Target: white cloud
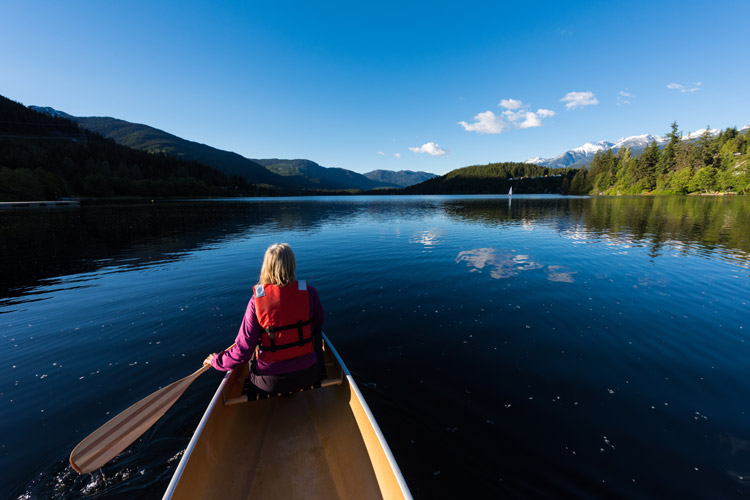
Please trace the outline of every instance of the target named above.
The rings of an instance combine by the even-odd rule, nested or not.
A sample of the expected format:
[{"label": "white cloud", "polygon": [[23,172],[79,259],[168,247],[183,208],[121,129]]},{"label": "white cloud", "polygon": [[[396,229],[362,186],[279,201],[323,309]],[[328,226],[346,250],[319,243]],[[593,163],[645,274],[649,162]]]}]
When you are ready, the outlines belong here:
[{"label": "white cloud", "polygon": [[540,117],[536,114],[532,112],[528,112],[524,121],[518,124],[518,128],[530,128],[543,126]]},{"label": "white cloud", "polygon": [[555,116],[556,114],[554,111],[545,109],[538,109],[536,113],[536,114],[542,118],[545,118]]},{"label": "white cloud", "polygon": [[516,122],[524,118],[526,112],[525,110],[519,111],[507,110],[502,113],[505,118],[511,122]]},{"label": "white cloud", "polygon": [[394,153],[394,157],[397,159],[400,159],[401,158],[401,154],[399,153]]},{"label": "white cloud", "polygon": [[522,101],[515,99],[501,99],[499,106],[505,108],[501,116],[496,115],[491,111],[487,111],[477,114],[474,118],[475,122],[470,124],[464,121],[458,123],[466,130],[486,134],[500,134],[512,124],[516,128],[529,128],[542,126],[542,119],[555,116],[556,112],[546,109],[539,109],[535,112],[529,110],[527,106]]},{"label": "white cloud", "polygon": [[524,105],[521,101],[514,99],[502,99],[499,104],[499,106],[503,107],[510,110],[514,110],[519,109],[524,107]]},{"label": "white cloud", "polygon": [[683,93],[690,93],[698,91],[702,87],[702,82],[696,82],[691,85],[693,86],[687,86],[680,84],[672,82],[672,83],[667,84],[667,89],[678,90]]},{"label": "white cloud", "polygon": [[631,99],[632,95],[627,89],[618,92],[617,103],[619,105],[624,105],[622,104],[630,105],[631,103]]},{"label": "white cloud", "polygon": [[420,147],[410,147],[409,150],[416,153],[426,153],[432,156],[443,156],[448,154],[448,151],[443,149],[437,144],[432,142],[428,142]]},{"label": "white cloud", "polygon": [[378,155],[385,156],[385,153],[381,151],[377,153]]},{"label": "white cloud", "polygon": [[525,116],[523,121],[519,123],[515,124],[518,128],[527,128],[538,127],[542,126],[542,119],[556,115],[553,111],[544,109],[540,109],[535,112],[529,111],[525,112]]},{"label": "white cloud", "polygon": [[568,92],[560,101],[566,103],[566,109],[570,110],[575,108],[599,104],[598,100],[595,96],[593,92],[587,91],[582,92]]},{"label": "white cloud", "polygon": [[[543,126],[541,119],[555,116],[555,112],[547,109],[538,109],[535,113],[527,109],[519,109],[517,112],[511,109],[508,109],[503,112],[503,116],[513,124],[517,128],[530,128]],[[520,104],[522,101],[510,100]],[[522,105],[523,108],[526,108],[527,106]]]},{"label": "white cloud", "polygon": [[458,122],[465,130],[485,134],[499,134],[508,128],[508,124],[503,121],[501,117],[496,115],[491,111],[486,111],[478,114],[474,117],[475,123],[468,123],[464,121]]}]

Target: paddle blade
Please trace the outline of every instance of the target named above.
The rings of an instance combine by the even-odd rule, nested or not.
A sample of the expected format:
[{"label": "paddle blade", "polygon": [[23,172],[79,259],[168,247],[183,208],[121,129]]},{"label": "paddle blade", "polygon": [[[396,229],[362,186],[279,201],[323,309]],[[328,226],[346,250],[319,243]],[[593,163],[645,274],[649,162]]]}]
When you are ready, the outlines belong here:
[{"label": "paddle blade", "polygon": [[210,367],[204,366],[192,374],[169,385],[155,392],[131,406],[107,422],[79,443],[72,452],[70,456],[70,464],[78,473],[89,473],[100,468],[130,445],[156,422],[179,398],[195,379]]}]

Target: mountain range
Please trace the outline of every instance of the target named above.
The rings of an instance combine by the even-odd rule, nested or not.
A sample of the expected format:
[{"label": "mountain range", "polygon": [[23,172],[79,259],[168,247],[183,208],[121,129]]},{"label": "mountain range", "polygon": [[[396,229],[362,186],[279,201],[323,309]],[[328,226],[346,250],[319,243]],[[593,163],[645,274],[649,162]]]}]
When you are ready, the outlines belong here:
[{"label": "mountain range", "polygon": [[612,149],[616,152],[622,148],[631,147],[631,152],[635,155],[640,154],[651,142],[656,141],[660,146],[666,142],[663,137],[647,134],[619,139],[619,140],[614,142],[608,141],[588,142],[581,146],[567,151],[553,158],[544,158],[538,157],[525,160],[529,163],[552,168],[559,168],[584,165],[590,164],[596,153]]},{"label": "mountain range", "polygon": [[[656,141],[659,146],[666,144],[666,138],[654,135],[645,134],[618,139],[614,142],[608,141],[588,142],[577,148],[572,149],[552,158],[545,158],[537,157],[526,160],[527,163],[554,168],[559,168],[586,165],[590,164],[596,154],[611,149],[615,152],[629,146],[633,155],[639,155],[651,142]],[[695,140],[705,133],[707,129],[702,129],[683,136],[683,140]],[[708,129],[709,134],[714,136],[720,133],[720,129]],[[740,131],[747,130],[747,126]]]},{"label": "mountain range", "polygon": [[254,160],[269,171],[305,189],[345,190],[349,189],[370,190],[380,188],[393,188],[399,186],[372,180],[361,174],[341,168],[323,167],[313,161],[302,159],[291,160],[287,159],[258,159]]},{"label": "mountain range", "polygon": [[324,167],[312,161],[303,159],[288,160],[284,159],[250,159],[233,152],[221,150],[204,144],[187,140],[153,127],[110,117],[76,117],[50,107],[28,106],[33,110],[53,116],[74,120],[81,126],[123,145],[152,153],[162,153],[185,160],[198,162],[215,168],[225,174],[242,176],[252,183],[291,191],[308,190],[369,190],[381,188],[395,188],[407,186],[436,176],[432,173],[405,171],[394,172],[378,170],[362,174],[341,168]]},{"label": "mountain range", "polygon": [[372,180],[395,185],[401,187],[406,187],[420,183],[437,176],[431,173],[420,171],[402,170],[398,171],[382,170],[375,170],[362,175]]}]

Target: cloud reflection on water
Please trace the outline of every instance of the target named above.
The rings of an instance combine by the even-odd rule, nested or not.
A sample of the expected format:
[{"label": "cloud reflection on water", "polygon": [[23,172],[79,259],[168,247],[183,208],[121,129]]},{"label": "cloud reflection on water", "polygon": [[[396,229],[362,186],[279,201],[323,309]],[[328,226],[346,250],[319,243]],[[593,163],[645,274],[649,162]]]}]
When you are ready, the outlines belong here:
[{"label": "cloud reflection on water", "polygon": [[440,230],[436,230],[431,230],[419,231],[408,241],[411,243],[416,243],[421,244],[427,247],[435,246],[442,242],[442,238],[443,232]]},{"label": "cloud reflection on water", "polygon": [[516,254],[491,248],[480,248],[460,252],[455,259],[456,262],[466,262],[467,266],[473,268],[470,272],[479,272],[488,267],[490,276],[495,279],[506,279],[517,275],[525,271],[547,268],[548,281],[573,283],[575,271],[566,271],[566,267],[554,265],[547,266],[531,259],[530,255]]},{"label": "cloud reflection on water", "polygon": [[572,275],[578,273],[575,271],[564,271],[565,267],[561,266],[552,265],[548,267],[548,281],[558,282],[573,283],[574,280]]}]

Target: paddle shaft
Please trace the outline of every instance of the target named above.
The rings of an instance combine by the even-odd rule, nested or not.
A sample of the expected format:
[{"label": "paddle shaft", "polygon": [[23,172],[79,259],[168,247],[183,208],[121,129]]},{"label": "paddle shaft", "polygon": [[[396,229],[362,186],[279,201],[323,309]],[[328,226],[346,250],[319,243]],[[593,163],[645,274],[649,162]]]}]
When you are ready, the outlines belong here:
[{"label": "paddle shaft", "polygon": [[[180,397],[196,378],[209,369],[211,365],[203,365],[202,367],[186,377],[175,382],[149,395],[115,416],[84,439],[75,447],[70,456],[70,464],[78,473],[88,473],[98,469],[125,449],[152,426]],[[224,350],[231,349],[233,345]]]}]

